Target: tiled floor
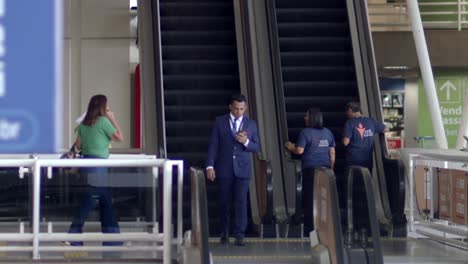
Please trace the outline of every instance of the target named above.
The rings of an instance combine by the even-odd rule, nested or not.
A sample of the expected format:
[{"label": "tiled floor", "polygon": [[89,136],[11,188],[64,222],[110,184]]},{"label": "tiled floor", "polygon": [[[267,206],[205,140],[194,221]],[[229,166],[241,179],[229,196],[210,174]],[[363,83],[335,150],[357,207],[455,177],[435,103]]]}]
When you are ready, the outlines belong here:
[{"label": "tiled floor", "polygon": [[[233,246],[233,241],[228,245],[219,245],[218,239],[214,238],[210,240],[210,248],[213,258],[215,264],[228,263],[241,263],[245,264],[262,263],[272,263],[276,264],[283,263],[311,263],[310,248],[308,240],[296,239],[246,239],[246,247]],[[385,263],[399,264],[402,263],[413,263],[436,264],[447,263],[468,264],[468,251],[449,246],[427,239],[418,239],[410,238],[390,239],[382,238],[382,247]],[[121,259],[109,258],[103,258],[102,253],[91,253],[85,256],[78,254],[64,258],[64,253],[48,254],[40,255],[44,259],[39,262],[33,262],[25,260],[29,258],[26,253],[20,254],[13,254],[9,253],[0,257],[0,263],[16,263],[20,264],[27,263],[98,263],[102,264],[121,263],[161,263],[157,259],[161,257],[150,253],[122,253],[119,255]]]},{"label": "tiled floor", "polygon": [[[298,239],[294,240],[278,240],[274,239],[264,240],[260,240],[256,239],[246,240],[246,247],[239,247],[232,245],[220,245],[216,239],[212,239],[210,246],[213,255],[214,263],[290,263],[311,263],[310,253],[310,249],[308,241]],[[406,238],[402,239],[382,239],[382,247],[385,263],[461,263],[468,264],[468,251],[466,251],[426,239],[417,239]]]}]

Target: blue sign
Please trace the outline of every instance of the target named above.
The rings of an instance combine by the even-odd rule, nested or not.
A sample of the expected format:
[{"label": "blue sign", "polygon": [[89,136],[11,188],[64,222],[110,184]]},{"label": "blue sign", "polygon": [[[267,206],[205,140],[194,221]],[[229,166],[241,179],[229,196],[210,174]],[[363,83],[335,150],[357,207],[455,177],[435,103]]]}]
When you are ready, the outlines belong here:
[{"label": "blue sign", "polygon": [[381,90],[384,91],[393,91],[397,90],[400,91],[405,90],[405,79],[397,78],[379,78],[379,85]]},{"label": "blue sign", "polygon": [[0,0],[0,153],[55,153],[58,149],[61,138],[61,95],[60,91],[62,76],[62,43],[63,39],[62,26],[62,0]]}]

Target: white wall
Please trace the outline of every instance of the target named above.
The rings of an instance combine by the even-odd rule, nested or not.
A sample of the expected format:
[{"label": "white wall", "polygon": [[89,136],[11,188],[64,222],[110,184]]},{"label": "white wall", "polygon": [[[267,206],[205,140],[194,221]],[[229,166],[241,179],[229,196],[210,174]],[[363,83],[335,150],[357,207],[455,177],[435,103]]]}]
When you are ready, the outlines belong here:
[{"label": "white wall", "polygon": [[[425,34],[432,66],[435,67],[468,67],[468,53],[466,47],[468,40],[468,30],[425,30]],[[419,67],[413,37],[411,32],[374,32],[372,33],[375,50],[375,55],[378,67],[389,66],[397,66],[402,65],[412,67]]]},{"label": "white wall", "polygon": [[130,42],[135,39],[130,35],[130,27],[129,0],[65,0],[65,7],[64,76],[63,94],[64,98],[64,131],[63,148],[69,147],[74,139],[73,130],[76,124],[75,119],[86,110],[89,99],[92,95],[102,93],[108,97],[109,105],[114,112],[125,136],[125,141],[121,143],[113,143],[114,148],[127,148],[131,147],[132,113],[132,101],[133,95],[130,75],[133,70],[129,65],[129,59]]}]

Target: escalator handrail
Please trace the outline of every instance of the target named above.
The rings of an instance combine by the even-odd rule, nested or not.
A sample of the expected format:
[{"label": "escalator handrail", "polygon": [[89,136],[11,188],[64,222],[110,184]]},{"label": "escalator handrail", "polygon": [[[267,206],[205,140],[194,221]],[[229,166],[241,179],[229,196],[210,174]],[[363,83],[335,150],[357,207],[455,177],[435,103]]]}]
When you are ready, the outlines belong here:
[{"label": "escalator handrail", "polygon": [[368,169],[363,167],[357,166],[350,166],[347,172],[347,222],[347,230],[348,234],[354,234],[354,222],[353,215],[354,217],[353,206],[353,181],[356,176],[360,176],[362,177],[366,193],[368,213],[368,217],[370,224],[375,259],[375,263],[383,263],[381,246],[380,239],[380,232],[379,225],[377,221],[377,215],[375,205],[375,199],[373,186],[372,181],[372,177]]},{"label": "escalator handrail", "polygon": [[208,214],[208,208],[206,191],[204,170],[194,167],[190,167],[191,177],[191,193],[192,223],[192,245],[194,245],[200,249],[200,262],[198,263],[209,264],[210,262],[209,237]]},{"label": "escalator handrail", "polygon": [[166,134],[165,123],[164,84],[163,79],[162,48],[161,29],[160,6],[160,0],[155,0],[157,1],[152,1],[152,5],[151,5],[153,17],[153,30],[154,62],[154,76],[155,80],[156,98],[156,127],[158,135],[157,134],[158,154],[158,158],[166,158],[167,156]]},{"label": "escalator handrail", "polygon": [[303,193],[303,177],[302,165],[300,161],[296,160],[291,160],[289,161],[294,161],[295,169],[295,181],[296,193],[295,220],[298,221],[302,222],[303,218],[303,209],[302,205]]},{"label": "escalator handrail", "polygon": [[[239,1],[240,17],[243,34],[242,33],[243,44],[242,46],[238,45],[239,54],[244,54],[245,78],[248,98],[249,110],[251,117],[258,120],[258,109],[257,104],[259,102],[260,97],[254,88],[256,84],[254,78],[254,71],[253,52],[251,42],[252,42],[251,37],[252,32],[250,27],[251,23],[249,13],[249,9],[248,0]],[[265,183],[264,190],[266,194],[265,200],[266,202],[266,208],[261,208],[263,199],[258,199],[260,194],[257,190],[257,204],[259,211],[262,224],[263,223],[273,223],[273,179],[271,163],[261,152],[254,156],[254,167],[257,168],[257,162],[262,170],[260,173],[261,177],[266,177],[263,179],[258,179],[259,175],[255,172],[256,183]],[[263,196],[263,191],[261,193]]]},{"label": "escalator handrail", "polygon": [[[348,0],[348,9],[353,10],[357,29],[361,61],[360,62],[363,66],[362,72],[366,89],[366,97],[369,108],[369,115],[375,119],[383,122],[383,114],[382,110],[377,69],[373,44],[369,20],[366,0],[352,1]],[[379,197],[381,210],[383,214],[383,222],[388,224],[391,222],[392,214],[390,209],[385,172],[384,169],[384,159],[388,158],[388,149],[385,137],[383,134],[377,138],[375,147],[376,151],[376,164],[378,183]]]},{"label": "escalator handrail", "polygon": [[274,70],[273,82],[277,107],[276,108],[277,112],[280,122],[280,136],[283,140],[288,138],[287,120],[285,103],[284,96],[284,91],[282,73],[281,63],[280,48],[278,36],[278,29],[276,15],[276,6],[274,0],[266,0],[267,6],[268,25],[270,40],[270,48],[272,64],[273,72]]},{"label": "escalator handrail", "polygon": [[[339,204],[338,194],[336,182],[336,177],[334,172],[332,169],[324,167],[319,167],[314,170],[314,188],[318,188],[316,182],[318,179],[318,175],[321,171],[326,174],[329,182],[330,190],[330,199],[332,215],[336,216],[334,226],[335,230],[333,239],[336,245],[336,259],[338,263],[346,263],[345,258],[344,243],[342,234],[343,234],[342,230],[340,213]],[[314,192],[314,208],[318,208],[317,202],[320,201],[316,197],[320,195],[320,191],[317,189]],[[320,217],[318,213],[313,213],[314,225],[316,228],[320,226],[319,223],[319,217]]]},{"label": "escalator handrail", "polygon": [[295,211],[294,215],[290,216],[294,219],[290,219],[297,224],[298,223],[302,222],[303,218],[303,209],[302,205],[303,193],[303,178],[302,163],[300,160],[296,160],[292,158],[290,153],[289,152],[285,155],[286,157],[285,162],[289,162],[294,164],[295,189],[295,200],[296,202],[295,207]]},{"label": "escalator handrail", "polygon": [[[288,132],[286,110],[284,95],[284,91],[281,65],[280,48],[278,36],[278,31],[276,15],[276,9],[275,0],[266,0],[267,11],[266,9],[269,36],[270,50],[270,55],[273,71],[273,84],[275,96],[276,110],[276,115],[279,121],[279,144],[282,145],[289,139]],[[286,174],[281,172],[281,177],[283,188],[283,198],[287,216],[289,219],[290,216],[288,208],[285,180]],[[279,155],[283,161],[288,154],[288,153],[285,149],[281,148],[283,155]]]},{"label": "escalator handrail", "polygon": [[257,161],[264,164],[263,168],[264,166],[265,170],[261,173],[265,176],[265,180],[266,186],[265,184],[266,192],[266,203],[267,201],[266,211],[264,215],[261,215],[262,223],[273,223],[274,219],[273,218],[273,179],[271,161],[262,157],[264,156],[260,153],[259,152],[256,156]]}]

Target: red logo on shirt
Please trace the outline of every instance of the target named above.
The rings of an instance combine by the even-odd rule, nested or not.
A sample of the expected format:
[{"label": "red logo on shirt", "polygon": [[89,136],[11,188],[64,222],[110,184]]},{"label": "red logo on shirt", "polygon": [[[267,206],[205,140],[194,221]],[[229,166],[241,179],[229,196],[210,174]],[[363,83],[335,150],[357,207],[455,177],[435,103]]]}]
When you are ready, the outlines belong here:
[{"label": "red logo on shirt", "polygon": [[364,134],[366,130],[366,129],[360,122],[357,128],[356,128],[360,135],[362,141],[364,138]]}]

